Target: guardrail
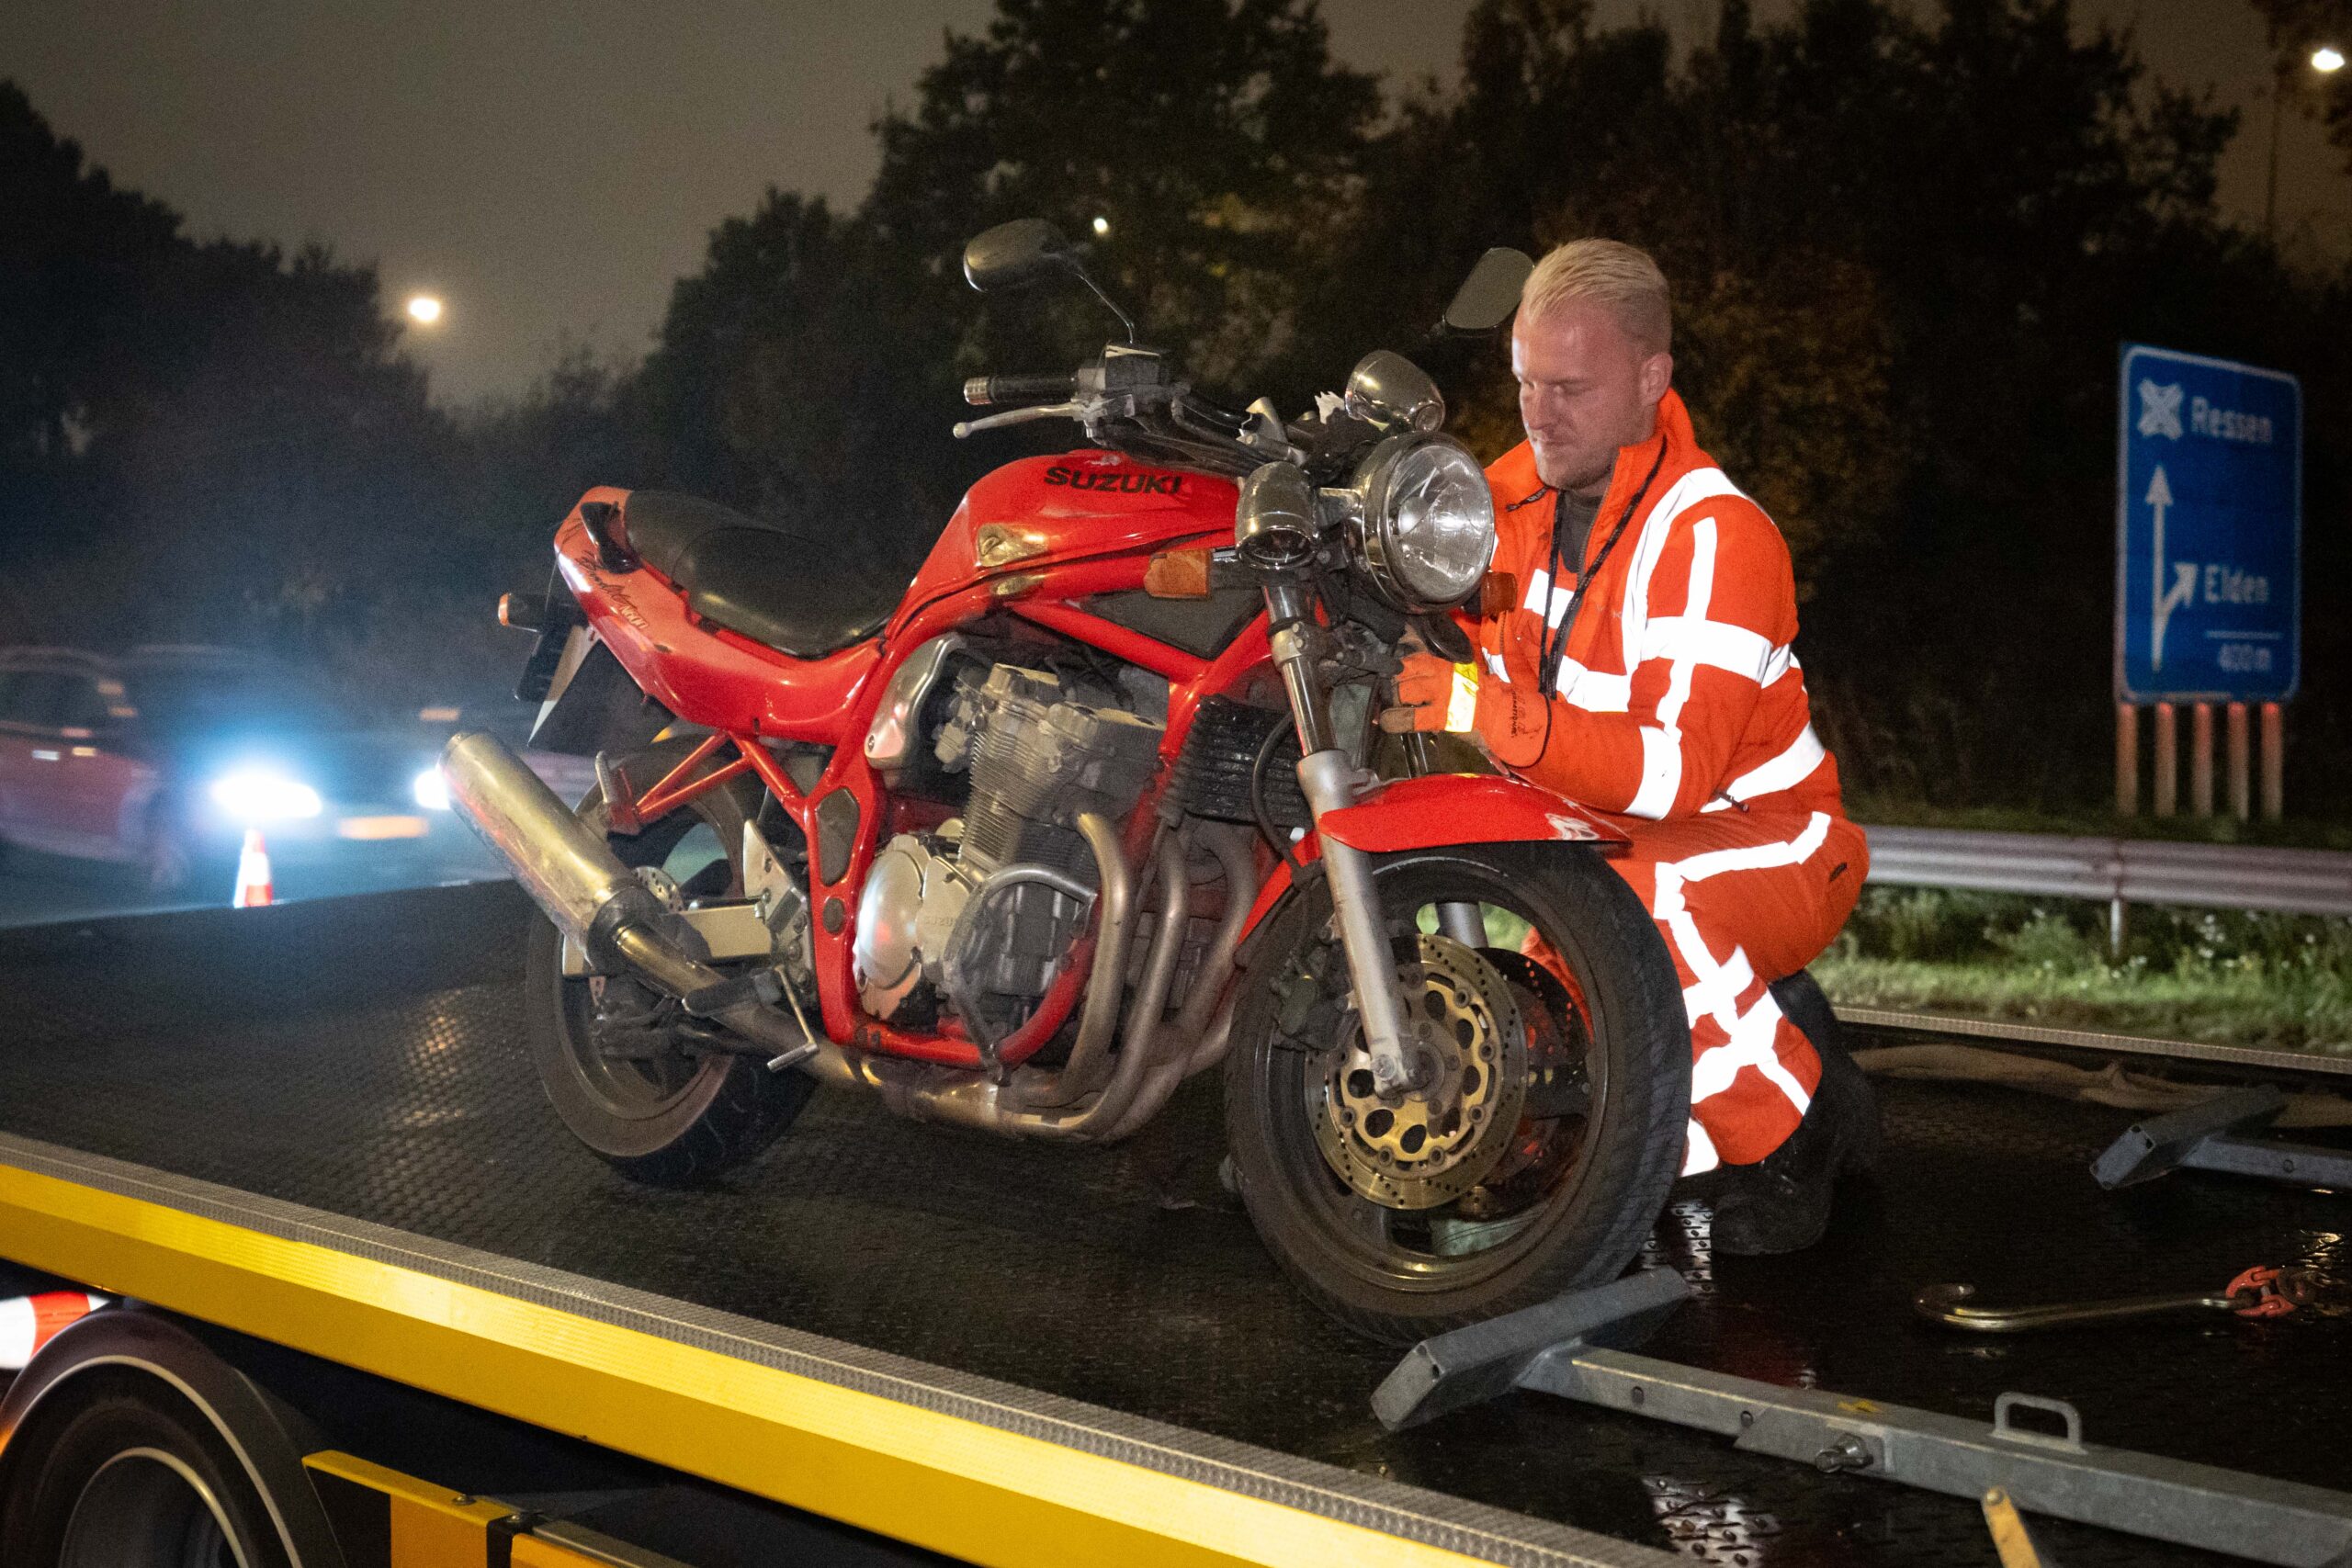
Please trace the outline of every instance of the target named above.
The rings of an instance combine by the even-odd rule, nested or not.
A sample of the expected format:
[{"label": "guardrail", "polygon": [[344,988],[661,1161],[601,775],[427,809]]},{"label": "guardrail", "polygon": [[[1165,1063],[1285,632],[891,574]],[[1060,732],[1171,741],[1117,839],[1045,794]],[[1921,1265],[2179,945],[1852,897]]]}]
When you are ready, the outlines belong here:
[{"label": "guardrail", "polygon": [[2109,903],[2119,923],[2125,905],[2138,903],[2352,917],[2352,852],[2185,843],[2130,839],[2018,834],[1939,829],[1868,827],[1871,883],[2072,897]]}]

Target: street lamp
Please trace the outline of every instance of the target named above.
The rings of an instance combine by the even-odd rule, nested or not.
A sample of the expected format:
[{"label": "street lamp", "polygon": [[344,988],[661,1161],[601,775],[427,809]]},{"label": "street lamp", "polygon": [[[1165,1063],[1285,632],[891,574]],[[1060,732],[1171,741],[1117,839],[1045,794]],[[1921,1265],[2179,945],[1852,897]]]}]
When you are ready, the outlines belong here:
[{"label": "street lamp", "polygon": [[[2282,65],[2275,73],[2267,175],[2265,215],[2265,240],[2275,242],[2276,189],[2278,178],[2280,118],[2289,75],[2287,68]],[[2308,60],[2311,69],[2324,75],[2332,74],[2345,66],[2346,55],[2333,45],[2322,45],[2313,50]]]},{"label": "street lamp", "polygon": [[438,322],[444,312],[443,300],[428,294],[417,294],[406,302],[407,314],[418,324],[429,326]]}]

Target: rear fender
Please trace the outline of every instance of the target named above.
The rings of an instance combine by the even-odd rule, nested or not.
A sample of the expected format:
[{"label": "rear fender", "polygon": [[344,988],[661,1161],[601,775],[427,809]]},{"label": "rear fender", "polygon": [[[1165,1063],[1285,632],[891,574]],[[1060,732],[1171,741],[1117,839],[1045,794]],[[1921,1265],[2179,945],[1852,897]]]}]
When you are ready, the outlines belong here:
[{"label": "rear fender", "polygon": [[[1471,843],[1522,841],[1584,843],[1610,855],[1623,853],[1631,841],[1613,825],[1558,795],[1522,781],[1497,775],[1432,774],[1385,782],[1354,805],[1330,812],[1295,848],[1302,866],[1318,857],[1323,837],[1368,853],[1388,853]],[[1242,933],[1244,942],[1291,894],[1295,880],[1290,863],[1278,864],[1260,891]]]},{"label": "rear fender", "polygon": [[528,741],[533,749],[582,755],[641,750],[673,720],[668,710],[647,696],[600,638],[586,626],[573,626]]}]

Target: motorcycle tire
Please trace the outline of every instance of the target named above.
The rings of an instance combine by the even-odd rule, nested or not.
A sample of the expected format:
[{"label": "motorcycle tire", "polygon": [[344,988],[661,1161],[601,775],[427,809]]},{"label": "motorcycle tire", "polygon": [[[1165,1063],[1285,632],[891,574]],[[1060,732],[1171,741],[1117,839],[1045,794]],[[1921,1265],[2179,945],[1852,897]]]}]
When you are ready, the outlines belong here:
[{"label": "motorcycle tire", "polygon": [[[753,1158],[786,1131],[814,1091],[814,1081],[799,1071],[774,1072],[757,1056],[711,1050],[695,1054],[675,1048],[643,1058],[616,1058],[594,1041],[595,982],[561,975],[562,936],[550,920],[536,916],[526,947],[526,1007],[530,1047],[544,1089],[560,1117],[573,1134],[622,1175],[646,1185],[674,1187],[700,1182]],[[751,790],[729,785],[707,792],[635,835],[609,834],[607,842],[630,867],[670,867],[689,897],[741,897],[743,827],[756,802]],[[659,780],[690,751],[691,742],[661,744],[622,761],[618,769],[632,781]],[[582,820],[601,829],[606,820],[600,791],[593,789],[577,811]]]},{"label": "motorcycle tire", "polygon": [[[1364,1195],[1380,1177],[1344,1174],[1349,1087],[1336,1033],[1354,1030],[1353,1014],[1325,1000],[1311,1027],[1295,1037],[1301,996],[1343,997],[1345,967],[1322,886],[1292,897],[1257,945],[1238,998],[1227,1077],[1227,1134],[1241,1199],[1268,1249],[1307,1297],[1346,1325],[1378,1340],[1404,1344],[1619,1277],[1651,1232],[1684,1158],[1689,1113],[1690,1032],[1680,988],[1665,946],[1637,897],[1593,849],[1566,845],[1487,843],[1381,856],[1374,877],[1400,960],[1431,953],[1434,906],[1472,901],[1483,907],[1491,945],[1476,951],[1447,944],[1448,962],[1483,986],[1504,976],[1529,1039],[1551,1028],[1542,1058],[1581,1087],[1499,1100],[1487,1139],[1508,1133],[1505,1158],[1531,1162],[1436,1204],[1398,1209]],[[1499,910],[1532,928],[1576,982],[1573,991],[1514,948],[1521,928]],[[1532,1086],[1538,1053],[1531,1046],[1522,1075]]]}]

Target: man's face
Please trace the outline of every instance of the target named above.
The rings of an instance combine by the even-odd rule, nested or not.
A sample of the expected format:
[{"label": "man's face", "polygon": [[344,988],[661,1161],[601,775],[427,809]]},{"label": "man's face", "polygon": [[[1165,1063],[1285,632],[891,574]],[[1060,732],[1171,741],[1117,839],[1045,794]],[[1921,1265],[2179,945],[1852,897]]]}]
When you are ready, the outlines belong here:
[{"label": "man's face", "polygon": [[1522,312],[1512,332],[1512,362],[1523,425],[1532,446],[1539,479],[1556,489],[1596,496],[1606,487],[1619,448],[1645,440],[1654,433],[1656,408],[1670,382],[1672,358],[1665,353],[1645,353],[1606,306],[1589,299],[1573,299],[1532,319]]}]

